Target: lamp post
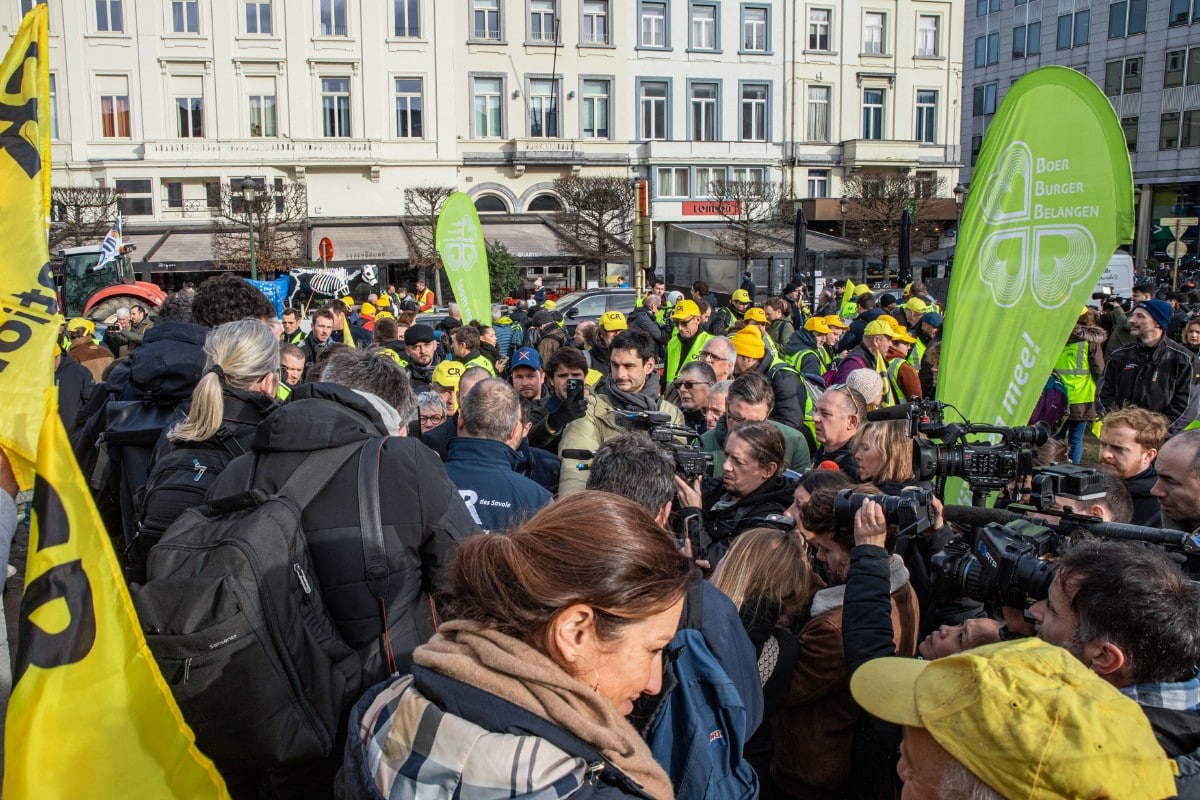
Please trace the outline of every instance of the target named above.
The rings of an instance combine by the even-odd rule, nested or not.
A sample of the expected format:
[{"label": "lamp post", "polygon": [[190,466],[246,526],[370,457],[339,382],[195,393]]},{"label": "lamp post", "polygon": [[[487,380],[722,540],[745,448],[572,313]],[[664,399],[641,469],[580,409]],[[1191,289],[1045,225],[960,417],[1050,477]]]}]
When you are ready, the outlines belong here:
[{"label": "lamp post", "polygon": [[253,206],[256,198],[257,184],[253,179],[247,177],[239,184],[246,207],[249,235],[250,267],[250,274],[251,280],[257,280],[257,270],[254,237]]},{"label": "lamp post", "polygon": [[960,182],[954,187],[953,192],[956,209],[956,241],[961,224],[963,204],[967,190],[966,186]]},{"label": "lamp post", "polygon": [[839,198],[839,204],[841,216],[841,238],[846,238],[846,217],[848,205],[847,197],[843,197]]}]

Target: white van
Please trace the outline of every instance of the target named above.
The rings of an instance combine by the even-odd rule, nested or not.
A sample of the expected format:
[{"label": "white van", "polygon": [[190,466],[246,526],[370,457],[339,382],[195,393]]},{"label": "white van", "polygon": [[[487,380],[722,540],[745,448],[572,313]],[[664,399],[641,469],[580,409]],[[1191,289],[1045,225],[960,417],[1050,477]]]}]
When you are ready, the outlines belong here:
[{"label": "white van", "polygon": [[1128,299],[1132,297],[1132,291],[1134,283],[1134,268],[1132,255],[1122,252],[1117,252],[1111,258],[1099,280],[1093,294],[1093,300],[1099,294],[1109,295],[1120,298]]}]

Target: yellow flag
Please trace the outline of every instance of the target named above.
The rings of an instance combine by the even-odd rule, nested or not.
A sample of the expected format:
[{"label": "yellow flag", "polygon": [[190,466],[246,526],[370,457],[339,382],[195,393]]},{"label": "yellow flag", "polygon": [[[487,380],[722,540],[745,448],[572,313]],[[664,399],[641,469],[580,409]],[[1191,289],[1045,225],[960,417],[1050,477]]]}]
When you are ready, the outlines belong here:
[{"label": "yellow flag", "polygon": [[34,510],[14,672],[6,726],[3,796],[10,799],[74,797],[105,798],[228,798],[222,778],[198,749],[146,644],[104,528],[74,458],[59,417],[52,369],[57,307],[45,236],[49,202],[49,85],[46,6],[38,3],[24,20],[0,69],[0,239],[6,243],[6,258],[0,262],[0,426],[0,444],[12,462],[22,488],[34,487]]}]

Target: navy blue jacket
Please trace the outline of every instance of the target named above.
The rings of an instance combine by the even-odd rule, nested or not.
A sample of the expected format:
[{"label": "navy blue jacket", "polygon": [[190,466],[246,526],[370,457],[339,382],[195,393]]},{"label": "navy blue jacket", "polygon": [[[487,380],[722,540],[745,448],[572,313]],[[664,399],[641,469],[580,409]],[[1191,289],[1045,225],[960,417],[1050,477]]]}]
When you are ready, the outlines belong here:
[{"label": "navy blue jacket", "polygon": [[516,472],[519,459],[518,454],[504,442],[464,437],[456,437],[449,442],[445,469],[477,523],[488,532],[502,532],[531,516],[553,499],[551,493],[534,481]]}]

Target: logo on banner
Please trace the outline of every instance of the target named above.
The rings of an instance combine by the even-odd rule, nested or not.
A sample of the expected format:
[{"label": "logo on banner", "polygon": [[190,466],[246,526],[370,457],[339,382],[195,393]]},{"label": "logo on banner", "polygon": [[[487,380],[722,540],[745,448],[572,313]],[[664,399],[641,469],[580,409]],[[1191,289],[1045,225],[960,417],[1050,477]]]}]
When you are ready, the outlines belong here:
[{"label": "logo on banner", "polygon": [[981,199],[980,210],[987,225],[992,228],[980,247],[979,270],[981,279],[990,289],[997,307],[1012,308],[1028,295],[1045,310],[1057,309],[1067,302],[1076,286],[1091,280],[1097,257],[1097,243],[1087,227],[1072,221],[1100,218],[1101,206],[1087,202],[1087,185],[1072,174],[1069,159],[1036,158],[1025,141],[1013,141],[999,157],[994,174]]},{"label": "logo on banner", "polygon": [[465,217],[448,224],[442,243],[441,256],[448,267],[470,273],[479,257],[478,249],[476,242],[479,232],[474,221],[469,218]]}]

